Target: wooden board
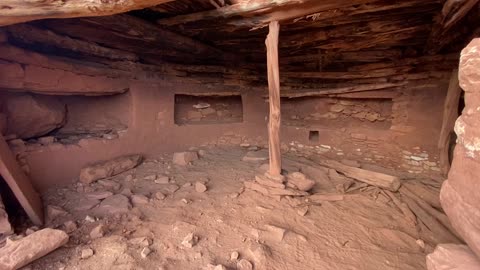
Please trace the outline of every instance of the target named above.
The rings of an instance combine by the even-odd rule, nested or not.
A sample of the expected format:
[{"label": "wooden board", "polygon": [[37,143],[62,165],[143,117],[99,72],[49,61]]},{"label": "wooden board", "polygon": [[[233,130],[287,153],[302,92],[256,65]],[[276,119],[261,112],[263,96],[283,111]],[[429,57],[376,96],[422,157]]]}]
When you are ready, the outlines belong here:
[{"label": "wooden board", "polygon": [[265,41],[267,49],[267,63],[268,77],[269,99],[269,106],[270,110],[269,115],[269,125],[268,129],[269,133],[269,159],[270,164],[269,173],[273,176],[277,176],[281,174],[281,160],[280,137],[281,111],[280,108],[280,81],[279,74],[278,51],[279,23],[274,21],[269,24],[269,33]]},{"label": "wooden board", "polygon": [[452,73],[448,90],[444,105],[442,126],[438,143],[438,147],[440,151],[440,167],[443,174],[447,175],[450,168],[449,153],[449,148],[450,138],[452,133],[454,129],[455,122],[458,117],[458,110],[460,97],[462,90],[459,84],[458,73],[458,69],[455,69]]},{"label": "wooden board", "polygon": [[0,133],[0,174],[4,179],[29,217],[35,225],[42,225],[44,220],[43,209],[41,198],[32,185],[29,178],[21,169],[2,135]]},{"label": "wooden board", "polygon": [[336,170],[337,171],[342,173],[347,176],[368,184],[386,189],[395,192],[400,188],[401,184],[400,180],[398,177],[376,172],[371,171],[359,168],[352,167],[333,160],[319,160],[320,165],[322,165]]}]

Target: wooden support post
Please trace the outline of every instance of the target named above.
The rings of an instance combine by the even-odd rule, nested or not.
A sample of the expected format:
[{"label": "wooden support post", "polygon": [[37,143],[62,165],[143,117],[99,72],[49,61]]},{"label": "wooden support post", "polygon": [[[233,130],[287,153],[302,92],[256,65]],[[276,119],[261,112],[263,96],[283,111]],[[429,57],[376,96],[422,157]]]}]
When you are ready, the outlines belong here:
[{"label": "wooden support post", "polygon": [[462,90],[459,84],[458,73],[458,69],[454,69],[452,73],[448,90],[444,105],[443,117],[442,126],[438,143],[438,147],[440,151],[440,167],[443,174],[447,175],[450,168],[449,153],[449,147],[451,135],[453,131],[456,119],[458,118],[458,109],[460,97]]},{"label": "wooden support post", "polygon": [[30,180],[20,167],[2,135],[0,133],[0,174],[4,179],[16,197],[18,201],[34,224],[38,225],[42,225],[44,219],[42,202],[40,197],[31,184]]},{"label": "wooden support post", "polygon": [[269,137],[269,172],[271,176],[281,176],[281,160],[280,137],[281,111],[280,110],[280,83],[279,72],[278,49],[279,25],[278,21],[272,21],[269,25],[269,33],[265,41],[267,49],[267,63],[268,77],[269,99],[269,123],[268,127]]}]

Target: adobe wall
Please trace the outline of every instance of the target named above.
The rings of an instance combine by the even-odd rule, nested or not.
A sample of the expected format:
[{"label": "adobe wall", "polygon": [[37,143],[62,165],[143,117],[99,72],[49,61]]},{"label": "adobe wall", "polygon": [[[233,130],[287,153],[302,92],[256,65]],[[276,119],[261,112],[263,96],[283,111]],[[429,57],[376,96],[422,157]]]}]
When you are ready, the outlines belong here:
[{"label": "adobe wall", "polygon": [[[26,131],[22,140],[11,140],[10,121],[3,113],[8,104],[13,104],[9,96],[27,95],[24,93],[12,93],[0,90],[0,129],[10,140],[10,144],[24,170],[29,174],[38,188],[42,190],[53,184],[64,184],[76,181],[80,168],[89,163],[131,153],[142,153],[146,155],[185,150],[191,147],[206,144],[233,144],[248,143],[266,146],[268,105],[265,95],[266,89],[252,89],[235,86],[189,83],[163,77],[142,80],[130,80],[121,86],[129,90],[124,93],[105,96],[47,95],[35,96],[42,100],[47,99],[46,107],[29,100],[11,107],[36,109],[20,109],[22,117],[31,121],[23,127],[38,128],[36,135]],[[352,159],[414,174],[435,174],[439,172],[437,142],[441,125],[443,105],[448,85],[448,75],[446,78],[418,85],[410,85],[402,90],[386,91],[380,94],[339,97],[308,97],[296,99],[283,99],[282,150],[305,155],[316,153],[339,159]],[[193,108],[195,104],[209,103],[209,109]],[[44,119],[51,121],[48,126],[43,125]],[[242,104],[236,103],[240,95]],[[57,137],[53,143],[51,135]],[[38,119],[33,118],[40,112]],[[54,108],[54,113],[48,110]]]}]

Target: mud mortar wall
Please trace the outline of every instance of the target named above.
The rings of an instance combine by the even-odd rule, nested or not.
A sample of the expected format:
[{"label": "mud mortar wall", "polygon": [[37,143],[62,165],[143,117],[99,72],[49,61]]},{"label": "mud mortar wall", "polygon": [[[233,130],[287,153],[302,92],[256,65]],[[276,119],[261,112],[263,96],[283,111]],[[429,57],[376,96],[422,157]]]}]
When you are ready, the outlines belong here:
[{"label": "mud mortar wall", "polygon": [[[239,123],[187,124],[177,125],[174,120],[175,93],[222,93],[223,87],[209,87],[196,84],[182,84],[175,82],[163,81],[158,83],[132,82],[126,97],[92,97],[99,100],[94,103],[84,104],[86,98],[81,98],[74,103],[74,97],[66,98],[70,104],[75,103],[78,111],[79,106],[89,110],[104,103],[102,99],[118,99],[122,101],[113,107],[110,118],[123,119],[128,128],[119,132],[117,136],[96,136],[84,138],[78,138],[70,143],[56,142],[44,145],[37,143],[28,143],[23,147],[13,146],[19,158],[39,188],[43,189],[51,185],[71,182],[75,180],[81,167],[89,163],[131,153],[141,153],[151,155],[162,152],[172,152],[206,144],[235,144],[246,143],[266,145],[268,105],[258,89],[245,89],[236,91],[242,97],[243,121]],[[447,87],[406,91],[389,100],[392,109],[387,117],[391,123],[391,127],[387,129],[383,124],[375,128],[362,126],[362,121],[355,119],[343,126],[327,126],[306,121],[300,126],[283,125],[282,130],[282,150],[287,151],[322,154],[334,158],[361,160],[365,162],[416,173],[433,172],[438,171],[436,143],[441,123],[441,110]],[[99,115],[100,121],[105,114],[97,113],[103,110],[97,107],[91,114],[77,114],[77,123],[84,122],[95,115]],[[311,130],[319,136],[313,141],[309,137]],[[128,110],[117,107],[122,106]]]}]

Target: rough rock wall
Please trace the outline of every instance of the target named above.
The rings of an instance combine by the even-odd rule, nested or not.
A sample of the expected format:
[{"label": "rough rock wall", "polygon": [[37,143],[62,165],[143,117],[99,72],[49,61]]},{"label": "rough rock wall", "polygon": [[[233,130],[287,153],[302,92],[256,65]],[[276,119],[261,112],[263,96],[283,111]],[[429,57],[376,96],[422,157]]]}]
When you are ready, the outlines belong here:
[{"label": "rough rock wall", "polygon": [[444,182],[440,195],[441,203],[453,226],[462,237],[475,254],[480,257],[480,181],[479,177],[480,169],[480,39],[475,39],[462,51],[459,70],[459,77],[460,85],[465,92],[465,107],[461,116],[456,120],[455,131],[457,135],[457,144],[454,155],[453,163],[448,176],[448,180]]}]

